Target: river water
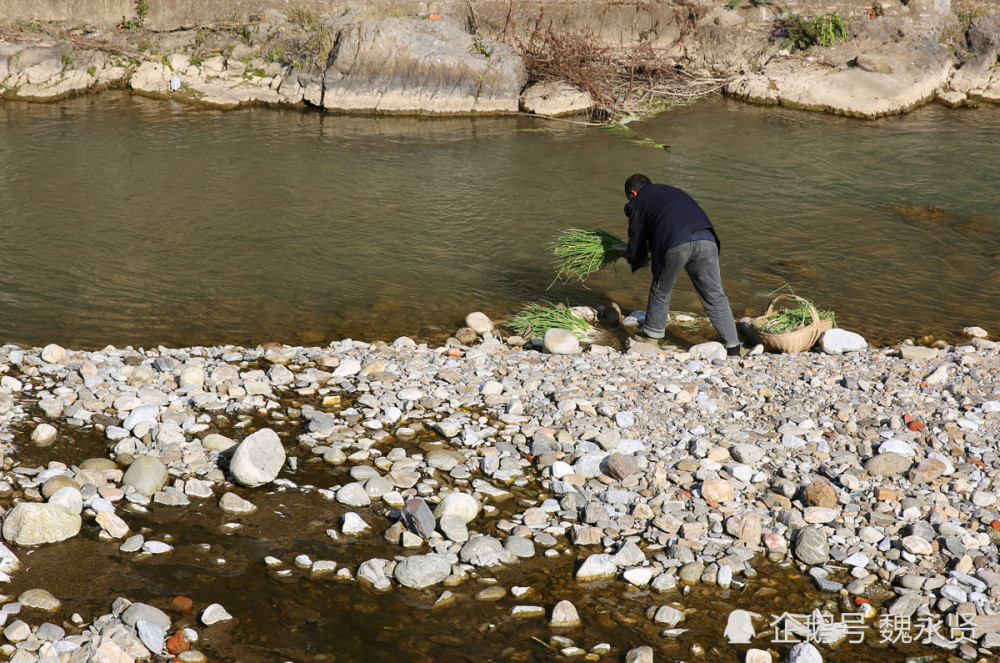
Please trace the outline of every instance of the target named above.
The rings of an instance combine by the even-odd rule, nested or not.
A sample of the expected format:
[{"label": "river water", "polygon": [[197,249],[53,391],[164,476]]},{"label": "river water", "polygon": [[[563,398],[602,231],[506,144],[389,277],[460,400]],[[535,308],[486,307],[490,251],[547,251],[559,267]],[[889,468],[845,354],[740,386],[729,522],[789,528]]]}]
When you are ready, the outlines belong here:
[{"label": "river water", "polygon": [[[538,299],[596,305],[616,300],[625,311],[644,306],[649,274],[631,275],[623,268],[580,285],[548,287],[553,274],[546,245],[561,228],[598,227],[625,236],[623,180],[635,171],[689,190],[710,214],[723,241],[723,279],[737,315],[758,312],[783,283],[837,313],[840,324],[882,343],[927,334],[950,338],[972,323],[1000,334],[1000,162],[992,152],[1000,140],[1000,108],[953,112],[933,105],[903,117],[870,122],[710,99],[631,126],[635,131],[669,147],[663,150],[577,124],[520,117],[481,119],[360,118],[290,110],[215,111],[110,93],[48,105],[0,102],[0,341],[36,345],[53,342],[76,347],[282,342],[319,343],[338,338],[391,339],[403,334],[438,341],[454,330],[467,312],[478,309],[501,318]],[[675,310],[700,310],[693,289],[683,277],[674,297]]]}]

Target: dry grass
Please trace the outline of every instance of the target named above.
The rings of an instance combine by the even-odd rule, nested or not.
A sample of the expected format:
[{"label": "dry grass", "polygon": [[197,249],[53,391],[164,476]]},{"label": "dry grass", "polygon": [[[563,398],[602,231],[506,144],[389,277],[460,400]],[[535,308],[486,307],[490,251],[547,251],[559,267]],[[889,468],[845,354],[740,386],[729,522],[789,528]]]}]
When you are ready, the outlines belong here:
[{"label": "dry grass", "polygon": [[549,32],[535,34],[528,39],[514,39],[514,45],[522,54],[531,79],[535,81],[565,80],[590,93],[599,111],[612,119],[645,114],[674,103],[689,101],[717,91],[733,78],[694,77],[679,68],[661,52],[645,42],[626,48],[618,48],[602,45],[589,33],[557,34]]}]

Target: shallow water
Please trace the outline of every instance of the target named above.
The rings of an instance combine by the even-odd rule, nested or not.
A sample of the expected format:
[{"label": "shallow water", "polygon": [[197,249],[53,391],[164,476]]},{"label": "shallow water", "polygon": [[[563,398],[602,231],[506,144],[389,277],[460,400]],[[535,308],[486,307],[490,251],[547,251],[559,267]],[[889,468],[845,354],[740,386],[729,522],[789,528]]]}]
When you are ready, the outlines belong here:
[{"label": "shallow water", "polygon": [[[622,180],[636,170],[689,190],[710,213],[722,238],[724,282],[737,315],[762,310],[772,290],[785,283],[837,313],[841,324],[885,343],[923,334],[950,336],[971,323],[1000,334],[1000,163],[989,153],[1000,137],[1000,108],[956,112],[932,105],[907,116],[870,122],[713,100],[674,110],[632,127],[670,149],[652,149],[591,128],[523,117],[477,119],[358,118],[288,110],[213,111],[113,93],[47,105],[0,102],[0,341],[37,345],[53,342],[75,346],[283,342],[318,343],[341,337],[443,339],[471,309],[501,317],[539,299],[596,305],[615,300],[626,310],[644,307],[648,278],[620,269],[581,286],[549,286],[553,271],[544,245],[563,227],[600,227],[624,236]],[[674,297],[675,310],[700,310],[692,288],[683,277]]]}]

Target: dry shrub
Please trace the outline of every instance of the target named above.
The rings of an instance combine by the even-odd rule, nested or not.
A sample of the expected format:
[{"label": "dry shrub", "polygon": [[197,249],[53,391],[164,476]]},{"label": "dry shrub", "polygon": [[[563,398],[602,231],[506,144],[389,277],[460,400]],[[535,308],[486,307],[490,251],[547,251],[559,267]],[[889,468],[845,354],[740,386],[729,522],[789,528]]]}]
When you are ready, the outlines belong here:
[{"label": "dry shrub", "polygon": [[598,111],[612,118],[648,113],[671,103],[686,101],[718,90],[732,79],[695,77],[687,73],[662,52],[644,40],[631,47],[617,48],[602,44],[591,34],[582,32],[559,34],[549,31],[536,33],[526,39],[514,39],[513,45],[522,55],[532,81],[565,80],[592,95]]}]

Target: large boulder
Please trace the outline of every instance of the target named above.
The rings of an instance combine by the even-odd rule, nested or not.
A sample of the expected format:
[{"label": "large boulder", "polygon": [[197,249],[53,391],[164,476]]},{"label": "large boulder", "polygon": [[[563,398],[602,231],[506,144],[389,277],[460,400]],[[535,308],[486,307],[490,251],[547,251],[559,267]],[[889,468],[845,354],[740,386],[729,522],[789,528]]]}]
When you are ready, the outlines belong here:
[{"label": "large boulder", "polygon": [[162,462],[154,456],[146,455],[135,460],[129,467],[123,476],[122,481],[122,486],[131,486],[138,492],[146,496],[150,497],[162,488],[168,480],[168,471]]},{"label": "large boulder", "polygon": [[370,19],[345,27],[340,33],[323,80],[321,105],[328,110],[392,113],[460,114],[516,112],[519,107],[519,94],[528,77],[521,57],[510,47],[490,39],[471,35],[457,22],[447,19],[437,20],[388,17]]},{"label": "large boulder", "polygon": [[394,572],[394,577],[403,586],[417,589],[421,589],[442,582],[451,574],[451,565],[445,555],[430,554],[407,557],[396,565]]},{"label": "large boulder", "polygon": [[272,481],[277,477],[286,459],[285,451],[279,437],[272,429],[264,428],[250,435],[239,444],[233,454],[230,464],[230,471],[237,482],[248,487],[256,487]]},{"label": "large boulder", "polygon": [[82,524],[81,516],[60,505],[44,503],[20,503],[9,512],[3,522],[2,535],[6,541],[25,546],[59,542],[79,534]]},{"label": "large boulder", "polygon": [[855,58],[854,66],[831,67],[821,62],[805,63],[799,58],[774,58],[760,70],[741,78],[726,86],[725,91],[730,95],[756,103],[785,105],[865,118],[873,118],[906,112],[934,98],[937,89],[946,84],[953,65],[946,48],[933,39],[912,39],[897,43],[889,42],[875,46]]},{"label": "large boulder", "polygon": [[522,108],[527,112],[549,117],[556,117],[579,114],[588,112],[594,108],[594,100],[589,92],[580,89],[564,81],[544,81],[531,86],[525,90],[521,97]]}]

